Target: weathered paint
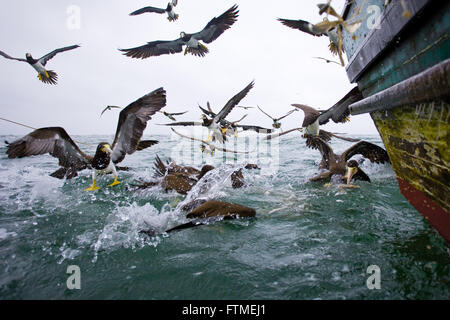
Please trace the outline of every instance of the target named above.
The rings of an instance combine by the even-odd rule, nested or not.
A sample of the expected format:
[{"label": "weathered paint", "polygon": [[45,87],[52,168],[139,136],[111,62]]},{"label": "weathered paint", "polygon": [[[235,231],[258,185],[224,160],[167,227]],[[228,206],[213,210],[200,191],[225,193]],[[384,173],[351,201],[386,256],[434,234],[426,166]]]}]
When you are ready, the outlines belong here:
[{"label": "weathered paint", "polygon": [[397,177],[404,180],[436,202],[450,216],[450,151],[448,147],[449,135],[449,117],[450,105],[442,101],[409,106],[397,107],[389,110],[373,112],[371,115],[382,138]]},{"label": "weathered paint", "polygon": [[410,184],[404,180],[398,177],[397,178],[400,190],[404,197],[420,212],[421,212],[425,219],[445,238],[447,242],[450,242],[450,214],[442,209],[439,204],[434,201],[428,197],[422,192],[418,190]]},{"label": "weathered paint", "polygon": [[[427,7],[414,24],[406,28],[402,34],[397,37],[397,42],[395,43],[357,80],[360,89],[365,97],[372,95],[431,67],[439,62],[450,58],[450,1],[436,1],[434,6]],[[439,10],[435,7],[440,5]]]}]

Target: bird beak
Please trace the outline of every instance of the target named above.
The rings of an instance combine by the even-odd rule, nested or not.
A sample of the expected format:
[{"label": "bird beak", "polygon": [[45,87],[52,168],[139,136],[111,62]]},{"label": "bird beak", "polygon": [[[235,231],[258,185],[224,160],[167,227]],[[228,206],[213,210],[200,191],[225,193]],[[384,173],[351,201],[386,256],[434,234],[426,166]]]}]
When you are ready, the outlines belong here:
[{"label": "bird beak", "polygon": [[347,167],[346,175],[347,179],[347,185],[349,185],[351,181],[352,178],[356,173],[358,169],[355,167]]},{"label": "bird beak", "polygon": [[227,132],[228,128],[221,128],[221,132],[224,134]]},{"label": "bird beak", "polygon": [[109,144],[105,144],[102,150],[104,152],[110,154],[112,153],[112,150]]}]

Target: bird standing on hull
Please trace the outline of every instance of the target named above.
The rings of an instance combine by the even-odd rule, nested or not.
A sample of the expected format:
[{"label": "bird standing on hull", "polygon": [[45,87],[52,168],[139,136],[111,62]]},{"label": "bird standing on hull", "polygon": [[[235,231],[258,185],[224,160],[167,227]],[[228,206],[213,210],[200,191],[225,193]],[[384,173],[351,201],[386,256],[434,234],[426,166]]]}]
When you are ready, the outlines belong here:
[{"label": "bird standing on hull", "polygon": [[62,179],[70,179],[77,176],[77,172],[87,168],[92,169],[92,185],[86,191],[97,190],[96,178],[99,173],[114,173],[114,181],[110,186],[116,185],[120,183],[117,179],[117,169],[116,165],[124,159],[126,154],[131,154],[137,151],[142,150],[159,142],[152,140],[140,140],[147,125],[147,121],[151,119],[152,115],[165,106],[166,102],[166,92],[162,87],[135,101],[121,111],[113,144],[103,142],[99,144],[93,157],[84,153],[62,127],[50,127],[37,129],[24,137],[15,141],[8,145],[7,152],[9,158],[17,158],[48,153],[54,157],[58,158],[61,168],[52,173],[51,176]]},{"label": "bird standing on hull", "polygon": [[32,66],[38,73],[38,79],[43,82],[47,84],[57,84],[57,75],[54,71],[45,69],[45,67],[48,61],[54,57],[58,53],[74,49],[79,47],[79,45],[74,45],[66,47],[57,49],[49,53],[38,59],[34,59],[30,53],[26,53],[26,59],[12,57],[1,51],[0,50],[0,55],[8,59],[13,60],[19,61],[26,62]]},{"label": "bird standing on hull", "polygon": [[145,13],[155,13],[162,14],[167,13],[168,17],[166,18],[170,21],[175,21],[178,19],[179,15],[175,13],[173,9],[177,4],[178,0],[173,0],[169,2],[168,3],[166,9],[159,8],[148,6],[137,10],[129,14],[132,15],[139,15]]},{"label": "bird standing on hull", "polygon": [[180,38],[172,41],[163,41],[161,40],[149,42],[145,45],[128,49],[118,49],[131,58],[144,59],[153,56],[157,56],[165,54],[171,54],[178,53],[183,51],[183,46],[186,46],[184,54],[190,53],[190,54],[201,57],[205,56],[209,51],[207,47],[199,41],[210,43],[217,39],[223,32],[231,27],[237,19],[238,15],[237,5],[236,4],[220,16],[212,19],[205,27],[202,31],[196,33],[190,34],[183,32],[180,33]]}]

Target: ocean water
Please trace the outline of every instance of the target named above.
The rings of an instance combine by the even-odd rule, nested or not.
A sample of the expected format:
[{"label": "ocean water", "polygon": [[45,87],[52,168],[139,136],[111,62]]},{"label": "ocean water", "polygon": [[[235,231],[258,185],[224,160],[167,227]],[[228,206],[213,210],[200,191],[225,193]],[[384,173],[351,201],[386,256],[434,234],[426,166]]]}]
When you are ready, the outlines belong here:
[{"label": "ocean water", "polygon": [[[95,192],[82,191],[91,183],[89,170],[82,171],[78,177],[68,181],[53,178],[48,175],[58,168],[56,159],[48,155],[17,159],[7,159],[5,140],[11,141],[19,137],[1,136],[0,143],[0,299],[423,299],[450,299],[450,247],[400,193],[390,164],[371,164],[366,160],[361,166],[372,179],[372,183],[356,182],[359,188],[343,190],[334,185],[327,188],[323,183],[310,183],[307,179],[316,174],[320,156],[318,151],[307,149],[299,133],[293,133],[270,143],[259,141],[257,147],[251,137],[240,136],[236,143],[237,150],[248,150],[249,154],[201,154],[198,142],[180,141],[170,136],[143,137],[161,141],[158,145],[126,157],[122,164],[131,167],[131,171],[119,173],[120,186],[108,187],[112,176],[101,176],[96,183],[102,188]],[[198,197],[234,202],[254,208],[257,213],[256,218],[221,221],[151,238],[138,232],[149,227],[162,231],[187,221],[179,206]],[[203,162],[217,166],[208,175],[208,183],[200,183],[185,197],[156,187],[134,193],[129,187],[138,180],[152,180],[154,158],[157,153],[164,161],[171,157],[181,164],[200,166]],[[229,176],[234,170],[249,162],[258,163],[262,170],[243,171],[247,186],[241,189],[232,189]],[[112,140],[113,136],[75,136],[76,140],[88,144],[79,146],[92,154],[98,142]],[[67,288],[68,266],[79,266],[81,289]],[[367,279],[373,275],[366,270],[373,265],[379,266],[380,288],[370,290],[367,285]],[[336,153],[340,153],[352,144],[334,139],[331,143]],[[359,137],[382,146],[381,139],[376,135]]]}]

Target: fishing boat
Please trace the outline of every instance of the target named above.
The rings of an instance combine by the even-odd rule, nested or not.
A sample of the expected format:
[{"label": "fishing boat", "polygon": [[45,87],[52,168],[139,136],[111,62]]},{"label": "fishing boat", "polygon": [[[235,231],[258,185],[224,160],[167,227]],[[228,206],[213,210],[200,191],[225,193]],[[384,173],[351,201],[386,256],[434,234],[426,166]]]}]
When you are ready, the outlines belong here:
[{"label": "fishing boat", "polygon": [[380,135],[390,158],[402,194],[449,243],[450,241],[450,176],[449,171],[450,153],[449,149],[450,57],[450,1],[414,0],[352,0],[346,2],[342,16],[345,21],[360,20],[362,25],[355,31],[348,31],[342,28],[342,42],[347,58],[346,72],[351,83],[356,83],[362,94],[362,99],[349,105],[348,109],[352,115],[369,113]]}]

